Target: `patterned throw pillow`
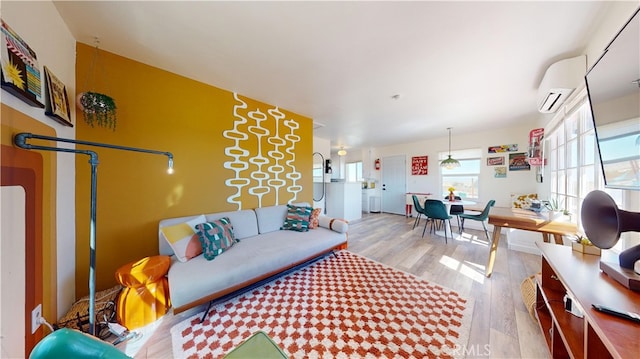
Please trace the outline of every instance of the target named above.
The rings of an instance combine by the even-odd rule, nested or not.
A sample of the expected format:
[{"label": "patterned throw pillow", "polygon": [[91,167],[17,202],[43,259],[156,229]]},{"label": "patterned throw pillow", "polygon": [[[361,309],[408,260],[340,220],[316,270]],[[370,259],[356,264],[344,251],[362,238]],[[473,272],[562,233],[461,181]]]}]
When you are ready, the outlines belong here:
[{"label": "patterned throw pillow", "polygon": [[173,250],[177,259],[181,262],[185,262],[203,252],[201,246],[194,228],[195,225],[206,221],[205,215],[201,215],[189,221],[169,226],[162,227],[160,230],[161,234],[171,247]]},{"label": "patterned throw pillow", "polygon": [[319,224],[319,220],[318,219],[322,209],[320,208],[316,208],[315,210],[314,208],[310,216],[309,223],[309,229],[313,229],[318,228]]},{"label": "patterned throw pillow", "polygon": [[202,248],[205,259],[212,260],[219,255],[233,246],[233,245],[239,241],[235,238],[233,231],[233,227],[228,217],[223,217],[223,218],[209,222],[201,223],[195,226]]},{"label": "patterned throw pillow", "polygon": [[281,229],[286,230],[293,230],[303,232],[309,231],[309,221],[311,213],[313,209],[311,207],[301,206],[296,206],[287,204],[288,210],[286,218],[284,223]]}]

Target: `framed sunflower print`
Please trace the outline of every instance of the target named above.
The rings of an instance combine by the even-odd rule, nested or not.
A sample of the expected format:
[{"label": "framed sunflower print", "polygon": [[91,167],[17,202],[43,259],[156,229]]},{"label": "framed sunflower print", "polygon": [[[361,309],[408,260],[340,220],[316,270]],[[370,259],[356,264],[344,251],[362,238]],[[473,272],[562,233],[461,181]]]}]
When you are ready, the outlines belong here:
[{"label": "framed sunflower print", "polygon": [[41,82],[40,71],[37,59],[36,54],[23,39],[8,26],[4,21],[0,19],[0,86],[5,90],[31,106],[43,108],[44,106],[41,102]]}]

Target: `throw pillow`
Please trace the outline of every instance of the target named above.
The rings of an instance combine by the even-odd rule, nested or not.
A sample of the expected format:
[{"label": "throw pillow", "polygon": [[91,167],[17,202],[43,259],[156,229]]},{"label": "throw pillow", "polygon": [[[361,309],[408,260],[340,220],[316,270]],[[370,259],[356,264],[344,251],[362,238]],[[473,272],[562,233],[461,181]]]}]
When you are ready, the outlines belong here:
[{"label": "throw pillow", "polygon": [[185,262],[194,257],[202,253],[202,247],[194,228],[195,225],[206,221],[205,215],[201,215],[189,221],[169,226],[162,227],[160,231],[165,240],[166,240],[173,250],[177,259],[181,262]]},{"label": "throw pillow", "polygon": [[319,224],[319,216],[321,212],[322,209],[321,208],[317,208],[312,210],[309,221],[309,229],[313,229],[318,228]]},{"label": "throw pillow", "polygon": [[331,217],[325,216],[319,216],[319,226],[325,228],[332,230],[339,233],[346,233],[348,230],[348,221],[341,219],[336,219]]},{"label": "throw pillow", "polygon": [[232,225],[228,217],[223,217],[223,218],[209,222],[201,223],[195,226],[201,245],[205,259],[212,260],[219,255],[233,246],[237,241],[234,234]]},{"label": "throw pillow", "polygon": [[303,232],[309,231],[309,221],[312,210],[312,207],[302,206],[296,206],[287,204],[288,209],[286,218],[284,223],[281,229],[286,230],[293,230]]}]

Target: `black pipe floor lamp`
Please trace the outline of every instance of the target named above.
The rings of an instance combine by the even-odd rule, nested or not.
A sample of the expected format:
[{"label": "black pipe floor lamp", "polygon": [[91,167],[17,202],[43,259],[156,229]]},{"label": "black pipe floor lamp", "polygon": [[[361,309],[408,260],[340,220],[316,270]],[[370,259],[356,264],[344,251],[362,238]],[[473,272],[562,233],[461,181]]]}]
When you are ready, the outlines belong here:
[{"label": "black pipe floor lamp", "polygon": [[90,158],[89,162],[91,166],[91,198],[90,221],[90,257],[89,280],[89,334],[95,335],[95,295],[96,291],[95,287],[96,277],[95,273],[96,255],[96,200],[97,177],[98,155],[95,151],[40,145],[34,145],[26,143],[30,139],[45,140],[59,142],[70,143],[88,146],[106,148],[118,150],[138,152],[168,156],[168,174],[173,173],[173,153],[167,152],[137,148],[101,143],[92,142],[63,138],[38,135],[30,133],[19,133],[14,138],[14,143],[17,147],[28,150],[37,150],[63,152],[88,155]]}]

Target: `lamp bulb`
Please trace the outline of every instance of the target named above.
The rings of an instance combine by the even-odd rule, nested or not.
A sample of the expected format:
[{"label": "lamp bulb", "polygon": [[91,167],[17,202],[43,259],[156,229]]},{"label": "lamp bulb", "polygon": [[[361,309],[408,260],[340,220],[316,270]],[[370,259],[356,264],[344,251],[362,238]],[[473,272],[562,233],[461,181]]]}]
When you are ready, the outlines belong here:
[{"label": "lamp bulb", "polygon": [[167,173],[171,175],[172,174],[174,173],[173,164],[173,159],[171,158],[169,158]]}]

